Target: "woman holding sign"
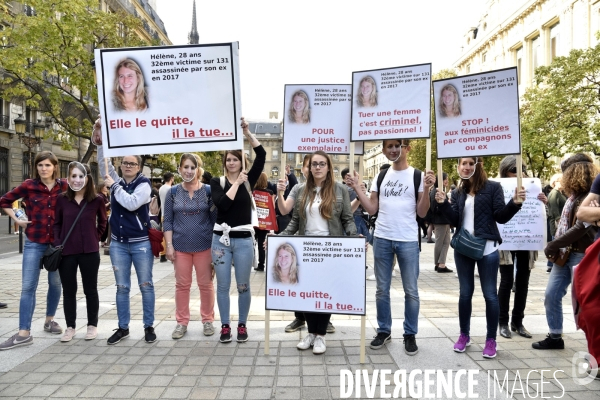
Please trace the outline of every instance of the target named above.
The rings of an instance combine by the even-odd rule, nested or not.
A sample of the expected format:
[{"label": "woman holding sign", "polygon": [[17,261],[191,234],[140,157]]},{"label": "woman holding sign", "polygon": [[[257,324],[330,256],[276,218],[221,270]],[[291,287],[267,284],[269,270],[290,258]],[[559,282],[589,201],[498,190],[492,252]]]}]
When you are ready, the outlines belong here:
[{"label": "woman holding sign", "polygon": [[[503,242],[496,223],[505,224],[520,210],[526,195],[525,190],[515,190],[513,198],[505,204],[502,186],[497,182],[489,181],[483,168],[483,159],[479,157],[465,157],[459,159],[457,171],[462,181],[456,190],[452,192],[452,202],[448,202],[446,194],[439,188],[435,196],[438,209],[448,217],[451,225],[456,227],[456,232],[451,243],[455,249],[454,255],[460,288],[459,305],[460,336],[454,347],[455,352],[464,352],[470,344],[470,320],[472,312],[472,299],[474,291],[474,270],[477,263],[482,289],[486,305],[486,322],[487,328],[486,343],[483,352],[483,358],[494,358],[496,354],[496,337],[499,315],[499,307],[497,291],[497,278],[499,266],[498,244]],[[462,249],[454,243],[456,239],[464,238],[471,242],[476,242],[480,247],[479,254]]]},{"label": "woman holding sign", "polygon": [[[292,219],[284,231],[279,235],[288,235],[329,236],[357,236],[357,234],[347,188],[335,181],[331,159],[325,152],[317,151],[311,155],[309,163],[310,167],[306,184],[299,189],[298,198],[294,206]],[[326,350],[325,337],[331,314],[304,312],[309,334],[296,346],[302,351],[313,347],[313,354],[323,354]]]},{"label": "woman holding sign", "polygon": [[377,86],[375,80],[370,76],[365,76],[360,80],[357,96],[357,107],[374,107],[378,105],[378,99]]},{"label": "woman holding sign", "polygon": [[290,104],[290,108],[288,112],[289,119],[291,123],[306,124],[310,123],[310,113],[311,115],[310,102],[308,96],[305,91],[301,90],[297,90],[292,96],[292,101]]},{"label": "woman holding sign", "polygon": [[457,90],[452,84],[448,84],[443,87],[441,91],[440,102],[439,107],[441,117],[456,117],[461,115],[461,105],[459,95]]},{"label": "woman holding sign", "polygon": [[213,201],[217,209],[217,220],[214,226],[212,242],[212,257],[217,279],[217,300],[222,326],[220,340],[223,343],[231,342],[232,338],[230,324],[230,303],[231,269],[233,264],[238,293],[239,318],[237,332],[237,342],[244,342],[248,340],[246,324],[251,302],[250,277],[254,256],[254,226],[258,224],[256,209],[251,188],[256,185],[265,164],[266,152],[254,135],[250,132],[248,123],[242,118],[243,133],[253,147],[256,157],[250,171],[246,172],[243,152],[238,150],[230,150],[226,152],[223,161],[226,176],[213,178],[210,183]]},{"label": "woman holding sign", "polygon": [[144,78],[140,67],[133,59],[123,59],[116,67],[115,79],[113,87],[113,104],[116,111],[145,111],[148,107],[148,101]]}]

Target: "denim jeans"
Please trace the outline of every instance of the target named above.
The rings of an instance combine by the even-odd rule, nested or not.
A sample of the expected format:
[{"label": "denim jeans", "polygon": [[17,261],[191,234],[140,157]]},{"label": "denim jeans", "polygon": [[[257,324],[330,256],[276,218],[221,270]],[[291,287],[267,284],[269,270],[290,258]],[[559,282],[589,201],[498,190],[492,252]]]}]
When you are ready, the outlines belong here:
[{"label": "denim jeans", "polygon": [[155,305],[155,295],[152,278],[152,272],[154,259],[152,254],[150,240],[146,241],[133,243],[121,243],[117,241],[111,241],[110,246],[110,256],[117,288],[116,298],[117,312],[119,323],[119,328],[124,329],[129,329],[130,315],[130,298],[131,276],[131,268],[132,262],[135,269],[140,290],[142,296],[143,318],[144,328],[153,326]]},{"label": "denim jeans", "polygon": [[231,284],[231,269],[233,260],[233,265],[238,293],[238,305],[239,313],[238,322],[245,324],[247,320],[251,302],[250,275],[252,268],[254,253],[254,245],[252,237],[242,238],[230,238],[230,246],[226,246],[219,241],[220,236],[213,234],[212,247],[212,258],[215,270],[217,281],[217,302],[222,324],[230,324],[230,297],[229,293]]},{"label": "denim jeans", "polygon": [[475,262],[477,265],[482,289],[486,305],[486,321],[487,329],[486,338],[496,339],[496,335],[499,317],[499,305],[497,291],[497,278],[499,266],[499,253],[497,251],[485,256],[480,261],[476,261],[459,253],[454,250],[454,256],[459,282],[459,318],[460,330],[462,334],[470,335],[470,320],[472,312],[472,299],[474,291],[474,274]]},{"label": "denim jeans", "polygon": [[[19,329],[30,331],[34,312],[36,304],[36,292],[38,285],[41,271],[40,267],[40,260],[49,245],[32,242],[25,237],[22,265],[22,286],[20,302],[19,319]],[[61,282],[58,270],[53,272],[47,272],[48,280],[48,289],[46,301],[46,316],[55,316],[61,295]]]},{"label": "denim jeans", "polygon": [[417,284],[419,273],[419,251],[418,242],[403,242],[374,237],[373,244],[374,265],[376,281],[376,301],[378,332],[391,333],[392,319],[391,312],[390,289],[394,259],[395,255],[398,260],[405,296],[404,329],[404,335],[416,335],[418,331],[418,318],[420,303]]},{"label": "denim jeans", "polygon": [[370,243],[372,240],[370,231],[367,226],[366,223],[365,219],[361,216],[354,215],[354,220],[357,230],[357,234],[361,234],[368,240],[366,241]]},{"label": "denim jeans", "polygon": [[545,293],[544,305],[546,310],[546,317],[549,328],[549,332],[553,334],[562,334],[563,330],[563,314],[562,299],[567,293],[567,289],[572,280],[572,267],[580,262],[585,253],[574,253],[572,252],[563,267],[554,264],[549,276],[547,286]]}]

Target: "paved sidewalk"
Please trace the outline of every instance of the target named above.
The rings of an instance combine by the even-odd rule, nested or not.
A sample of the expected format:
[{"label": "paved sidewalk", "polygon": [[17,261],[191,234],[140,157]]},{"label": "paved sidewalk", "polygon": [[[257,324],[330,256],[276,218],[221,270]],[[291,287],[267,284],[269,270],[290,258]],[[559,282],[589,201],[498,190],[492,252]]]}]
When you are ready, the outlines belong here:
[{"label": "paved sidewalk", "polygon": [[[433,268],[433,244],[423,243],[419,284],[421,303],[417,341],[419,353],[413,357],[405,355],[402,341],[403,293],[399,272],[393,280],[393,341],[379,350],[367,349],[366,365],[359,364],[360,317],[334,315],[332,319],[337,331],[327,337],[327,352],[317,357],[309,351],[298,351],[295,346],[307,330],[285,334],[283,328],[293,319],[293,313],[271,311],[270,356],[264,356],[264,273],[252,272],[251,285],[253,298],[248,324],[249,342],[222,344],[218,342],[219,321],[216,303],[215,336],[203,337],[199,313],[198,287],[192,289],[190,310],[195,310],[186,336],[178,341],[170,339],[175,326],[174,275],[171,263],[155,263],[156,323],[157,342],[149,345],[143,341],[141,294],[132,286],[131,300],[132,318],[129,338],[114,346],[107,346],[106,340],[117,326],[114,279],[108,256],[103,255],[99,274],[100,316],[98,340],[85,341],[85,302],[80,284],[77,336],[70,343],[60,343],[60,336],[43,332],[47,285],[45,277],[40,278],[32,332],[35,339],[33,346],[0,352],[0,398],[28,399],[37,398],[115,398],[265,399],[327,399],[340,397],[340,371],[375,370],[421,370],[478,370],[476,393],[481,398],[488,398],[488,370],[497,372],[500,382],[507,374],[511,391],[516,382],[515,398],[532,398],[539,393],[541,372],[543,368],[543,397],[559,397],[563,399],[600,399],[600,380],[579,386],[572,380],[572,358],[576,351],[587,351],[584,333],[575,330],[569,296],[564,298],[565,340],[566,349],[559,351],[533,351],[530,343],[543,339],[547,331],[543,301],[547,278],[545,260],[537,262],[531,276],[526,314],[524,324],[535,338],[498,339],[498,356],[492,360],[482,359],[482,346],[485,341],[485,305],[480,287],[476,283],[471,326],[473,344],[464,355],[453,352],[452,347],[459,334],[457,309],[459,280],[452,274],[437,274]],[[18,329],[18,307],[21,285],[21,256],[14,256],[0,261],[0,301],[9,303],[8,308],[0,310],[0,341],[10,337]],[[375,282],[367,280],[367,346],[376,329]],[[232,321],[236,321],[237,290],[232,286]],[[65,328],[61,303],[56,320]],[[466,392],[467,384],[461,380],[459,389]],[[363,386],[361,398],[367,397]],[[379,386],[374,397],[380,397]],[[370,252],[367,261],[372,264]]]}]

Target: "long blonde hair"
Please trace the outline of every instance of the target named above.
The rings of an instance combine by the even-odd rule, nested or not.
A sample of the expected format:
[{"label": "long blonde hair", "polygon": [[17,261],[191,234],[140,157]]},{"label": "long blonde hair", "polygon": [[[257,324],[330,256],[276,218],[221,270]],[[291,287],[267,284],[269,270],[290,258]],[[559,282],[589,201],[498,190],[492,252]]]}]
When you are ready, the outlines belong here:
[{"label": "long blonde hair", "polygon": [[125,97],[119,83],[119,70],[123,67],[133,70],[136,74],[137,78],[137,84],[135,96],[136,108],[139,111],[145,111],[148,107],[147,96],[144,78],[140,66],[133,60],[128,58],[120,61],[115,70],[115,79],[113,89],[113,98],[116,109],[125,110]]},{"label": "long blonde hair", "polygon": [[290,284],[298,284],[298,273],[297,256],[295,251],[293,247],[288,243],[282,243],[277,249],[275,255],[275,264],[273,268],[273,277],[276,282],[282,282],[282,271],[279,262],[278,258],[280,250],[285,250],[291,254],[292,260],[290,267],[289,278]]},{"label": "long blonde hair", "polygon": [[321,217],[327,220],[331,218],[333,214],[333,207],[336,200],[334,187],[335,185],[335,181],[331,158],[330,158],[328,154],[320,150],[310,155],[309,167],[309,171],[305,188],[300,200],[300,215],[302,218],[306,218],[306,208],[308,204],[312,207],[317,192],[315,180],[311,168],[312,161],[315,155],[323,156],[327,161],[328,171],[326,177],[320,190],[321,204],[320,202],[319,211]]}]

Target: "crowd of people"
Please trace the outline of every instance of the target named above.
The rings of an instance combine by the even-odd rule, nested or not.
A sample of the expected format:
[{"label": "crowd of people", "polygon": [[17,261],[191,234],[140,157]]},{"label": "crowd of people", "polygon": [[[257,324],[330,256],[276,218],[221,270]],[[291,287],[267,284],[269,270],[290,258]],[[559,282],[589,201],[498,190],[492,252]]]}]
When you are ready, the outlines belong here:
[{"label": "crowd of people", "polygon": [[[331,156],[321,151],[304,156],[302,171],[305,183],[299,184],[289,168],[276,186],[268,182],[263,171],[266,153],[243,119],[240,127],[255,152],[254,162],[249,169],[244,152],[231,150],[224,152],[222,177],[212,177],[204,171],[201,157],[187,152],[180,157],[177,173],[183,181],[175,186],[173,173],[164,173],[164,184],[154,195],[150,180],[141,173],[142,160],[137,155],[123,156],[120,175],[98,146],[99,170],[107,171],[102,184],[94,185],[89,166],[78,162],[70,163],[66,179],[58,179],[58,159],[51,152],[41,151],[34,160],[36,176],[3,195],[0,205],[25,234],[18,332],[0,345],[0,351],[34,343],[31,328],[40,274],[40,259],[49,246],[62,246],[63,256],[58,271],[47,273],[48,285],[44,331],[62,335],[61,341],[71,341],[76,334],[77,268],[80,272],[87,309],[86,340],[96,339],[99,313],[98,278],[100,247],[108,246],[116,285],[117,328],[106,342],[113,346],[129,336],[131,272],[133,266],[142,298],[144,340],[150,344],[156,340],[154,329],[155,293],[153,279],[154,258],[159,256],[152,226],[162,226],[164,245],[161,261],[170,261],[174,264],[176,321],[172,339],[180,339],[186,334],[191,316],[189,304],[194,269],[200,296],[200,313],[204,336],[214,335],[215,297],[220,317],[220,343],[233,341],[230,296],[233,272],[237,294],[237,342],[246,342],[249,337],[247,324],[252,296],[250,284],[251,270],[265,271],[264,241],[270,230],[259,227],[255,193],[259,191],[266,207],[274,213],[272,234],[320,236],[364,236],[372,246],[376,286],[377,333],[369,345],[375,350],[392,341],[392,304],[390,291],[395,263],[399,267],[404,296],[403,346],[408,356],[418,354],[420,248],[421,244],[419,220],[427,218],[435,235],[434,268],[438,273],[453,272],[446,262],[450,244],[454,249],[455,268],[459,286],[458,309],[460,334],[452,349],[461,354],[471,343],[472,298],[475,290],[475,278],[479,278],[485,302],[486,334],[482,357],[493,358],[497,355],[496,335],[511,338],[513,333],[532,339],[524,324],[530,275],[539,254],[528,250],[505,251],[498,249],[503,240],[497,225],[507,223],[518,213],[527,197],[525,189],[517,187],[507,203],[500,183],[487,179],[483,157],[463,157],[458,160],[459,183],[449,192],[446,172],[438,183],[433,171],[422,172],[409,165],[410,140],[384,139],[382,153],[389,161],[367,189],[356,172],[342,170],[343,183],[336,183]],[[544,300],[549,334],[544,340],[532,343],[533,350],[564,349],[562,300],[572,279],[572,271],[599,235],[597,227],[600,216],[600,177],[592,159],[583,154],[575,154],[561,163],[562,175],[554,176],[547,191],[538,194],[536,200],[544,204],[548,214],[548,243],[544,251],[548,261],[549,278]],[[307,325],[308,334],[296,347],[318,354],[326,352],[326,335],[336,332],[328,313],[297,312],[284,331],[293,333]],[[298,283],[294,250],[280,246],[273,274],[277,282]],[[500,162],[498,177],[517,177],[517,157],[508,155]],[[62,290],[66,330],[54,321]],[[28,220],[16,217],[12,204],[22,198]],[[586,332],[588,342],[598,342],[598,331]],[[94,127],[95,142],[99,143],[100,120]],[[377,216],[373,229],[366,215]],[[509,314],[511,290],[514,294],[514,306]],[[153,198],[159,203],[154,211]]]}]

